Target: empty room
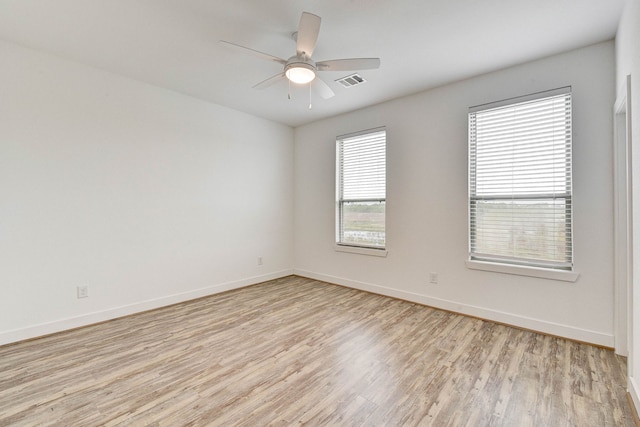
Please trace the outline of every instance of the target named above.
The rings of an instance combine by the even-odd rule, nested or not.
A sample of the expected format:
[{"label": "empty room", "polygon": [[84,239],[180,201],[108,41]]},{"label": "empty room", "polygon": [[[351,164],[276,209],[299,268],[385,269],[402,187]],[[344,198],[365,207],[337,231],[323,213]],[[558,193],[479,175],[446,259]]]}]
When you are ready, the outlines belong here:
[{"label": "empty room", "polygon": [[640,149],[633,146],[640,133],[640,0],[401,0],[393,2],[378,0],[0,0],[0,426],[640,426],[640,247],[640,207]]}]

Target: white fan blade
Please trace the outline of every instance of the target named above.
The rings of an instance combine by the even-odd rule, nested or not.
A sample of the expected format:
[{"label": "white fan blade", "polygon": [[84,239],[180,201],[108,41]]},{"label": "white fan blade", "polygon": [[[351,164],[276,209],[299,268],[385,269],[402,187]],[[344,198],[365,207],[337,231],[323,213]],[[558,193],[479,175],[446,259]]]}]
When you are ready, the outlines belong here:
[{"label": "white fan blade", "polygon": [[376,69],[380,67],[380,58],[350,58],[346,59],[339,59],[316,62],[317,69],[323,71],[350,71],[370,69]]},{"label": "white fan blade", "polygon": [[297,35],[297,45],[296,50],[298,56],[306,56],[307,59],[311,57],[315,48],[320,29],[321,19],[319,16],[307,12],[303,12],[300,19]]},{"label": "white fan blade", "polygon": [[255,56],[284,65],[287,61],[284,59],[262,52],[243,46],[233,43],[222,40],[220,40],[220,43],[228,47],[230,47],[243,53],[248,54]]},{"label": "white fan blade", "polygon": [[332,98],[335,94],[331,88],[322,80],[317,76],[312,83],[312,87],[316,93],[324,99]]},{"label": "white fan blade", "polygon": [[279,73],[262,81],[253,86],[254,89],[264,89],[276,83],[282,79],[286,77],[284,73]]}]

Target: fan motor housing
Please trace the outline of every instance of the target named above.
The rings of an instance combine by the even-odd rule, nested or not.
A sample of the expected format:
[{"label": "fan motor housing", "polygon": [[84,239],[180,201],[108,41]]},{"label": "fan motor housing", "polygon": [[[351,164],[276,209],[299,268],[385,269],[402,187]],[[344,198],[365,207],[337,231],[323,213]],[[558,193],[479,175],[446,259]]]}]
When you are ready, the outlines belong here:
[{"label": "fan motor housing", "polygon": [[306,68],[316,72],[317,68],[315,62],[310,59],[307,59],[296,56],[291,56],[287,61],[285,65],[285,73],[288,69],[297,67],[302,68]]}]

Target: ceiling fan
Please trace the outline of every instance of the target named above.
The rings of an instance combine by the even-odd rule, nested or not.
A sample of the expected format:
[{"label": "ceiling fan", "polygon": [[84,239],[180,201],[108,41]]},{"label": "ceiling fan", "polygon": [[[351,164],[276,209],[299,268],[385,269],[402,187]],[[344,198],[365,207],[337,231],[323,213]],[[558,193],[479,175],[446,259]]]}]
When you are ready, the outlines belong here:
[{"label": "ceiling fan", "polygon": [[312,57],[320,30],[321,18],[316,15],[303,11],[298,27],[298,31],[292,34],[296,42],[296,53],[288,59],[284,59],[243,46],[223,40],[219,41],[227,46],[241,51],[283,65],[283,71],[256,84],[252,88],[262,89],[270,86],[284,79],[297,84],[313,84],[314,88],[322,98],[327,99],[335,95],[332,89],[316,75],[318,71],[350,71],[380,68],[380,58],[357,58],[337,59],[314,62]]}]

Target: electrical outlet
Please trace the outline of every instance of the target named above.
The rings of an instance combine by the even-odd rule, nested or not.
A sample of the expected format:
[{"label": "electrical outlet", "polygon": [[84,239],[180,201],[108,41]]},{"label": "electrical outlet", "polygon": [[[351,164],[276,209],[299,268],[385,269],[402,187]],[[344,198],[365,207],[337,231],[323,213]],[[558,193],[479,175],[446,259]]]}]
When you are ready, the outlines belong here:
[{"label": "electrical outlet", "polygon": [[260,256],[257,259],[257,264],[259,265],[263,265],[263,258],[264,257]]},{"label": "electrical outlet", "polygon": [[86,285],[82,285],[84,286],[77,286],[77,299],[86,298],[89,296],[88,293],[88,286]]},{"label": "electrical outlet", "polygon": [[429,283],[434,284],[438,284],[438,273],[432,272],[430,273],[429,274]]}]

